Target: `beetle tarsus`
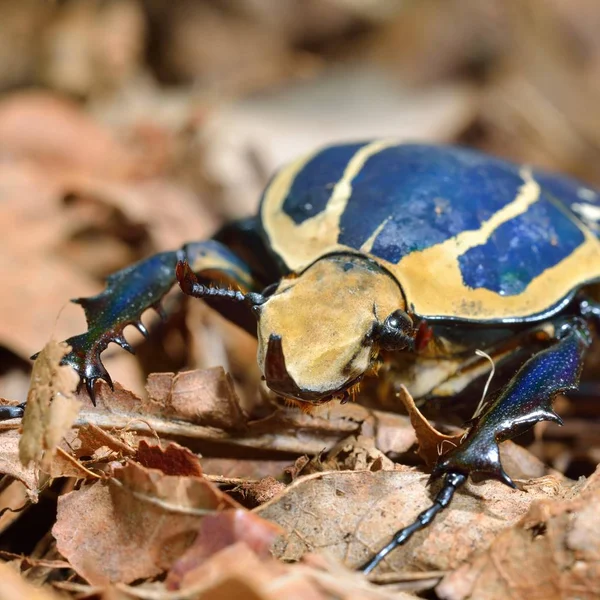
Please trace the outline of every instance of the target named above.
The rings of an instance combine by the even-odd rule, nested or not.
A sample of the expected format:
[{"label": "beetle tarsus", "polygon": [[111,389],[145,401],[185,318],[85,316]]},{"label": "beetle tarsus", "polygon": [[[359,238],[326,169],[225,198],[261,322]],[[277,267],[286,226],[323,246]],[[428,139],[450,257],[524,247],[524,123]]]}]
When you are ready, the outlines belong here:
[{"label": "beetle tarsus", "polygon": [[367,574],[371,573],[387,555],[398,547],[407,542],[414,533],[426,527],[433,521],[437,514],[447,507],[450,503],[454,495],[455,491],[465,483],[467,479],[467,475],[457,472],[450,472],[445,475],[443,485],[431,506],[419,514],[413,523],[402,529],[397,532],[389,543],[358,569],[363,573]]}]

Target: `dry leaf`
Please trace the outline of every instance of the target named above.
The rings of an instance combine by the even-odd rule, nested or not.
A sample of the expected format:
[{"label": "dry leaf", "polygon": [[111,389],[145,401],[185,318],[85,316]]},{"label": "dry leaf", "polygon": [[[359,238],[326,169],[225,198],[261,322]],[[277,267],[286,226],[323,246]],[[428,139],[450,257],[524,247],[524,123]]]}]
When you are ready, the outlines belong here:
[{"label": "dry leaf", "polygon": [[59,497],[57,520],[52,532],[56,539],[59,552],[71,563],[76,572],[93,584],[100,585],[112,582],[127,582],[157,575],[169,567],[193,542],[202,519],[207,515],[219,510],[239,507],[234,501],[204,478],[166,475],[156,469],[148,469],[131,461],[125,467],[115,469],[114,476],[107,482],[99,482]]},{"label": "dry leaf", "polygon": [[[359,472],[346,471],[311,475],[297,479],[278,497],[255,510],[261,516],[281,525],[287,531],[287,537],[275,543],[274,554],[286,560],[297,560],[307,552],[325,550],[351,567],[361,564],[378,549],[388,542],[396,531],[412,522],[420,512],[430,505],[432,492],[426,486],[427,476],[409,469],[399,467],[397,471]],[[450,507],[427,528],[415,534],[407,544],[394,551],[387,560],[388,570],[449,570],[466,561],[473,551],[487,547],[498,533],[517,521],[536,499],[559,498],[568,492],[568,488],[562,488],[555,478],[549,476],[528,483],[524,487],[526,491],[513,490],[495,481],[490,481],[477,485],[468,482],[466,489],[457,493]]]},{"label": "dry leaf", "polygon": [[317,454],[332,447],[350,434],[362,433],[375,439],[377,448],[385,453],[392,452],[398,454],[408,451],[415,442],[414,431],[407,417],[368,409],[357,404],[328,404],[309,415],[296,409],[278,410],[263,419],[249,422],[245,431],[230,431],[184,421],[181,415],[176,415],[168,402],[162,406],[157,403],[150,404],[153,414],[147,413],[143,399],[116,383],[114,392],[103,382],[99,382],[96,387],[97,406],[93,408],[85,393],[78,395],[87,408],[80,413],[77,424],[81,426],[90,423],[104,429],[118,430],[127,428],[130,432],[157,435],[162,439],[177,439],[194,449],[199,440],[217,441],[233,446],[289,452],[300,454]]},{"label": "dry leaf", "polygon": [[497,537],[487,549],[447,576],[437,588],[438,595],[446,600],[500,600],[506,598],[522,599],[557,600],[572,598],[591,600],[598,598],[600,587],[600,470],[596,470],[576,497],[562,501],[544,500],[534,503],[518,523]]},{"label": "dry leaf", "polygon": [[73,440],[70,440],[70,446],[77,457],[88,456],[93,456],[102,448],[106,448],[119,455],[128,457],[135,455],[136,449],[124,441],[115,436],[121,432],[115,431],[115,435],[103,430],[92,423],[88,423],[78,429],[76,436]]},{"label": "dry leaf", "polygon": [[44,92],[24,92],[5,97],[0,104],[0,145],[6,153],[18,158],[27,158],[57,174],[68,171],[94,174],[100,177],[113,178],[125,178],[143,169],[136,155],[113,137],[110,132],[92,119],[75,104],[55,94]]},{"label": "dry leaf", "polygon": [[56,448],[75,420],[81,406],[73,394],[79,382],[78,374],[69,366],[59,364],[63,357],[70,351],[70,347],[64,343],[49,342],[40,353],[33,366],[31,384],[22,426],[23,430],[19,446],[20,461],[26,466],[33,462],[45,470],[49,469]]},{"label": "dry leaf", "polygon": [[170,415],[196,424],[212,426],[234,431],[245,427],[248,419],[242,410],[230,376],[220,366],[211,369],[203,370],[187,371],[176,374],[170,373],[154,373],[149,376],[147,386],[149,400],[144,407],[148,414],[158,414]]},{"label": "dry leaf", "polygon": [[225,511],[205,518],[202,522],[195,542],[172,567],[167,577],[166,584],[168,589],[178,589],[187,587],[197,582],[187,577],[188,573],[203,563],[210,557],[222,549],[239,542],[246,544],[260,558],[270,557],[270,549],[276,537],[283,532],[281,528],[245,510],[239,509]]},{"label": "dry leaf", "polygon": [[422,414],[415,404],[412,397],[404,385],[399,388],[398,397],[402,402],[409,414],[411,422],[415,432],[418,443],[418,447],[417,451],[419,455],[425,462],[430,467],[436,463],[440,456],[459,445],[464,433],[462,432],[452,435],[443,434],[437,431]]},{"label": "dry leaf", "polygon": [[0,433],[0,473],[8,475],[22,482],[27,489],[28,496],[34,503],[37,499],[39,483],[39,475],[37,469],[32,465],[24,466],[19,459],[19,443],[21,437],[17,430],[7,430]]},{"label": "dry leaf", "polygon": [[[176,597],[182,600],[199,600],[228,599],[237,597],[261,600],[297,599],[326,600],[414,600],[415,596],[394,590],[390,591],[370,583],[359,573],[348,570],[336,561],[317,556],[308,556],[299,564],[285,564],[268,557],[260,559],[246,543],[237,543],[225,548],[197,567],[187,573],[186,584]],[[135,588],[125,588],[135,597]],[[140,598],[147,597],[140,594]]]},{"label": "dry leaf", "polygon": [[286,485],[273,477],[267,476],[257,481],[251,482],[242,482],[231,492],[240,495],[243,505],[249,508],[254,508],[263,504],[269,501],[273,498],[277,496],[285,490]]},{"label": "dry leaf", "polygon": [[191,476],[202,477],[202,470],[199,458],[189,450],[175,443],[170,443],[164,448],[158,445],[150,445],[145,440],[141,440],[136,453],[135,460],[143,466],[150,469],[157,469],[167,475]]}]

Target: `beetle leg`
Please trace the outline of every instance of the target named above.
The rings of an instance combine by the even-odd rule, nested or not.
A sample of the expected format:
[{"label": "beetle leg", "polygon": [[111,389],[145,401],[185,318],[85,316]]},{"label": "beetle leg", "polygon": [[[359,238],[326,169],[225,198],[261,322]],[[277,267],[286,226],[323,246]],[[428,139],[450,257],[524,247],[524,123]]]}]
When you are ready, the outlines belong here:
[{"label": "beetle leg", "polygon": [[514,487],[514,483],[504,471],[500,463],[498,443],[515,437],[537,422],[544,420],[562,423],[561,418],[552,410],[552,402],[558,393],[577,389],[585,352],[591,341],[590,331],[586,321],[578,317],[556,320],[556,344],[536,354],[523,365],[497,398],[487,406],[473,422],[462,444],[445,455],[434,468],[433,478],[452,471],[466,474],[481,472]]},{"label": "beetle leg", "polygon": [[131,352],[135,352],[124,336],[125,326],[132,325],[145,335],[149,334],[141,321],[142,314],[149,308],[153,308],[163,315],[161,300],[176,282],[175,268],[178,261],[186,261],[194,271],[207,281],[225,280],[228,284],[243,290],[254,290],[257,286],[249,267],[226,246],[214,240],[187,244],[177,251],[164,252],[156,254],[109,276],[105,290],[93,297],[71,300],[82,306],[85,312],[88,328],[86,332],[65,340],[72,349],[63,359],[63,363],[71,366],[76,370],[94,403],[94,385],[98,379],[104,379],[112,388],[112,381],[99,356],[111,341]]},{"label": "beetle leg", "polygon": [[556,343],[534,355],[519,370],[496,399],[487,405],[474,420],[461,445],[442,457],[433,470],[432,479],[444,476],[442,487],[430,508],[422,512],[412,524],[397,532],[391,542],[360,568],[365,573],[371,572],[387,554],[407,541],[414,533],[430,524],[436,515],[449,505],[456,489],[465,483],[470,473],[481,472],[510,486],[516,487],[501,465],[498,443],[516,436],[538,421],[547,420],[562,424],[561,418],[552,410],[553,399],[558,393],[577,389],[585,352],[591,341],[591,335],[587,322],[580,316],[554,320]]}]

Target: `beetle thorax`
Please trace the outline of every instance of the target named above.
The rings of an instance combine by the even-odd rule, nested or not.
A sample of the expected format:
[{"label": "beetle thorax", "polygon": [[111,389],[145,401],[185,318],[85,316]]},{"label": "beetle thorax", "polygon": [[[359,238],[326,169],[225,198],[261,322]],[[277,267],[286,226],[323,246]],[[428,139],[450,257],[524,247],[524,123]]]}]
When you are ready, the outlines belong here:
[{"label": "beetle thorax", "polygon": [[338,394],[354,384],[369,368],[378,350],[377,337],[374,333],[388,315],[399,309],[404,311],[405,303],[400,286],[389,274],[365,258],[349,254],[329,256],[319,260],[300,275],[283,280],[275,292],[260,308],[258,323],[258,362],[270,388],[283,395],[311,402],[319,402]]}]

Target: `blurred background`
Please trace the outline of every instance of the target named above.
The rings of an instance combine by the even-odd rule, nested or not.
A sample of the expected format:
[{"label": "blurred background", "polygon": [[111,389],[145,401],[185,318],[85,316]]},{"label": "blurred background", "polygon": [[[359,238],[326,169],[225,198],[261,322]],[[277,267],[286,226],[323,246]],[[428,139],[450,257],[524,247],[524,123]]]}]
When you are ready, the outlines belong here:
[{"label": "blurred background", "polygon": [[[600,4],[595,0],[158,0],[0,0],[0,281],[0,396],[21,401],[26,397],[31,356],[53,336],[60,339],[85,330],[83,311],[67,299],[99,293],[106,275],[152,253],[208,236],[224,221],[253,213],[261,190],[272,172],[288,159],[328,142],[384,136],[471,145],[501,156],[571,173],[594,185],[600,182]],[[139,346],[137,358],[117,349],[106,351],[105,363],[115,380],[141,393],[148,372],[223,365],[231,372],[249,404],[257,383],[254,342],[195,302],[184,311],[178,295],[169,300],[173,316],[165,325],[145,316],[154,336],[144,343],[133,330],[127,336]],[[564,439],[570,440],[569,460],[599,461],[598,441],[586,419],[599,413],[595,402],[563,409],[579,412],[549,457],[555,465],[565,460]]]}]

